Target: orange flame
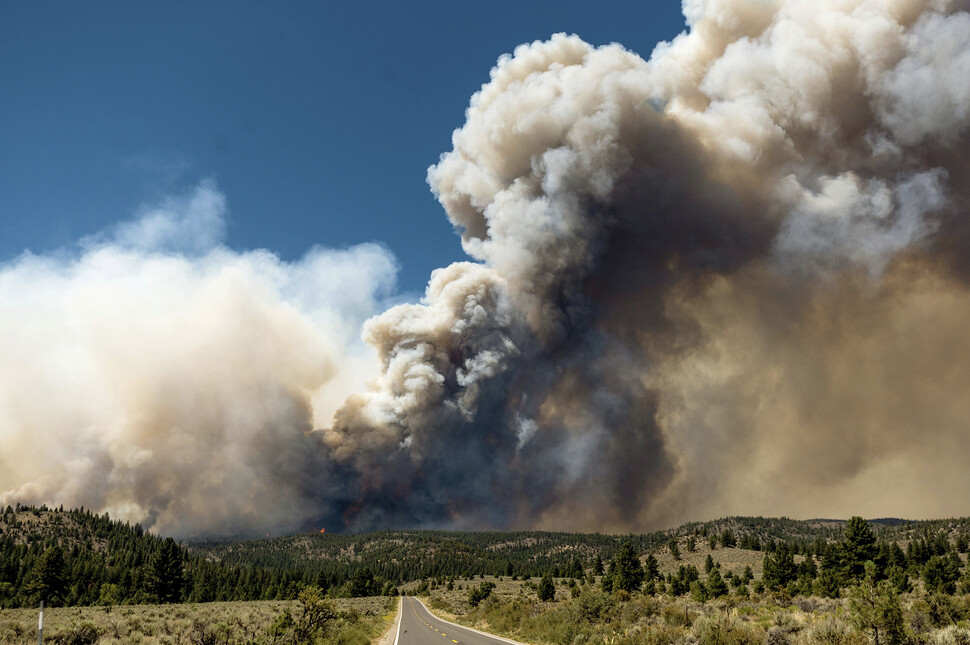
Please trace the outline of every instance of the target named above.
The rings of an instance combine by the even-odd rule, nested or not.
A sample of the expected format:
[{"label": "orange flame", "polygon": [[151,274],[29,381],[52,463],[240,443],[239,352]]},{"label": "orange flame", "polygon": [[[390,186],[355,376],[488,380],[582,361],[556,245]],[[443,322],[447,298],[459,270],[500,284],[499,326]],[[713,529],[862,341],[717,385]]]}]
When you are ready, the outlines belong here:
[{"label": "orange flame", "polygon": [[325,533],[325,528],[321,528],[320,533]]}]

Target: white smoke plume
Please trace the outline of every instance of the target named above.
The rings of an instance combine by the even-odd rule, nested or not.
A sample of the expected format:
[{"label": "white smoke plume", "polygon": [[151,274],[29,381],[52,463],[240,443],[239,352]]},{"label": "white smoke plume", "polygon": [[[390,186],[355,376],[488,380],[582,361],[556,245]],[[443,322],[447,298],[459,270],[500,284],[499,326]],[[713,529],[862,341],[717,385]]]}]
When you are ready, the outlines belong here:
[{"label": "white smoke plume", "polygon": [[18,502],[81,505],[169,533],[287,532],[320,520],[340,494],[326,455],[311,433],[373,366],[353,344],[360,325],[394,285],[395,263],[384,248],[369,244],[342,251],[313,250],[290,264],[263,250],[237,254],[221,247],[227,201],[214,185],[207,181],[186,196],[172,199],[105,234],[85,239],[79,248],[48,256],[23,255],[0,268],[0,334],[4,348],[0,361],[0,503]]},{"label": "white smoke plume", "polygon": [[394,262],[380,246],[313,252],[294,264],[264,252],[235,253],[220,247],[225,199],[209,184],[84,244],[76,254],[20,258],[0,269],[0,434],[0,502],[80,503],[181,533],[286,530],[323,518],[349,529],[416,526],[640,530],[731,513],[925,516],[970,513],[970,476],[962,458],[970,447],[970,346],[965,339],[970,322],[970,6],[965,0],[690,0],[683,3],[689,29],[645,59],[617,44],[597,48],[566,34],[523,46],[499,60],[428,179],[472,260],[434,271],[422,301],[393,307],[363,324],[363,338],[377,355],[373,366],[355,344],[356,332],[390,289]]}]

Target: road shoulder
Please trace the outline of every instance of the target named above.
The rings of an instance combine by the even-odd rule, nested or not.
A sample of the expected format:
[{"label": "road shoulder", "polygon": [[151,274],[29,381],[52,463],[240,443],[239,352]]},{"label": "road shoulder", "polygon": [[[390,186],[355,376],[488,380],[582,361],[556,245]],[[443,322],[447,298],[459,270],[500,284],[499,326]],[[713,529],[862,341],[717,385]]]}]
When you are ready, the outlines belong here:
[{"label": "road shoulder", "polygon": [[394,620],[388,629],[380,638],[373,641],[371,645],[396,645],[398,638],[400,624],[402,619],[403,597],[398,597],[398,603],[397,612]]}]

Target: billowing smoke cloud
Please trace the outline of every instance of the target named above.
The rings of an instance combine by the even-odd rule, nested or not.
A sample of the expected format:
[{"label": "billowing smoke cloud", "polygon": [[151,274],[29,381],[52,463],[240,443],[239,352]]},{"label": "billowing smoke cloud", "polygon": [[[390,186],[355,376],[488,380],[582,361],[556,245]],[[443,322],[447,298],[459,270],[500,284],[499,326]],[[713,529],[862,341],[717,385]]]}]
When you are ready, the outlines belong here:
[{"label": "billowing smoke cloud", "polygon": [[501,57],[428,180],[472,260],[436,270],[421,302],[391,308],[363,324],[363,339],[377,354],[374,366],[354,342],[361,323],[389,292],[394,262],[381,247],[312,252],[294,264],[264,252],[234,253],[220,247],[225,199],[209,184],[56,257],[23,256],[0,270],[0,333],[7,348],[0,360],[0,499],[84,504],[181,532],[283,531],[326,517],[352,529],[392,526],[643,529],[731,513],[846,516],[970,514],[970,472],[962,462],[970,446],[970,343],[970,183],[970,6],[963,0],[686,0],[689,30],[644,59],[618,45],[594,48],[574,36],[558,35]]},{"label": "billowing smoke cloud", "polygon": [[0,443],[0,503],[27,502],[85,506],[171,533],[279,532],[297,529],[326,516],[339,492],[327,455],[310,433],[374,367],[353,345],[361,324],[393,286],[395,263],[384,248],[369,244],[344,251],[312,250],[296,263],[287,263],[265,251],[235,253],[221,247],[226,200],[212,183],[204,183],[187,196],[172,199],[109,232],[84,240],[79,248],[48,256],[25,255],[0,268]]},{"label": "billowing smoke cloud", "polygon": [[453,137],[454,148],[429,170],[429,182],[477,263],[456,264],[435,273],[422,303],[395,307],[367,323],[364,338],[378,350],[384,369],[370,390],[347,400],[325,437],[336,461],[360,475],[358,502],[347,509],[351,526],[413,523],[604,529],[642,528],[732,512],[839,515],[850,512],[921,515],[970,511],[970,498],[951,506],[934,505],[934,478],[970,484],[960,459],[970,445],[966,330],[970,304],[966,281],[970,103],[970,15],[963,1],[790,1],[711,0],[684,4],[691,30],[657,48],[648,62],[618,45],[596,48],[564,34],[519,48],[499,61]]}]

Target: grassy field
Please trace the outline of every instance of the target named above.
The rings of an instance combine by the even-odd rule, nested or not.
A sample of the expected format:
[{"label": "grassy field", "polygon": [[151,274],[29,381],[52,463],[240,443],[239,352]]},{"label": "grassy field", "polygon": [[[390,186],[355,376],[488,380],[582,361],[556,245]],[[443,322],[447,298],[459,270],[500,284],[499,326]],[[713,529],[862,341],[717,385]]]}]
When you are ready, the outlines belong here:
[{"label": "grassy field", "polygon": [[[234,645],[272,643],[271,626],[285,610],[298,617],[301,608],[296,601],[256,601],[250,602],[67,608],[50,608],[45,611],[44,643],[71,645],[191,645]],[[396,598],[377,598],[339,599],[334,601],[341,615],[331,626],[324,641],[341,645],[367,645],[376,639],[390,626],[396,611]],[[32,609],[0,610],[0,643],[7,645],[33,645],[37,643],[37,609]]]}]

